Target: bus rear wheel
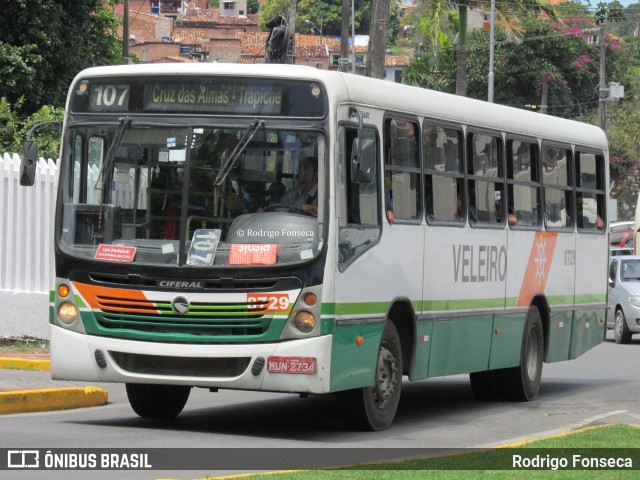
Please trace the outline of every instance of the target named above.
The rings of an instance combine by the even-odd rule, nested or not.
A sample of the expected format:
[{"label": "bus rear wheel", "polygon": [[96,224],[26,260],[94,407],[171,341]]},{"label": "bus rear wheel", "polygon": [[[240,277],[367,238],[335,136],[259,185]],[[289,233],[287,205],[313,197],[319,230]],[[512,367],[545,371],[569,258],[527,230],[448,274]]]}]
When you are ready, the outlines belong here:
[{"label": "bus rear wheel", "polygon": [[190,393],[191,387],[186,386],[143,384],[126,384],[126,391],[129,402],[135,413],[144,418],[159,419],[169,419],[174,418],[180,414],[184,407],[188,399]]},{"label": "bus rear wheel", "polygon": [[361,430],[379,431],[388,429],[393,421],[398,407],[401,391],[403,367],[402,362],[402,352],[400,338],[396,328],[393,323],[387,322],[383,334],[378,354],[374,386],[343,392],[341,394],[342,411],[346,422],[352,427]]},{"label": "bus rear wheel", "polygon": [[529,310],[524,329],[519,366],[500,371],[500,383],[504,394],[507,399],[513,401],[531,401],[537,396],[539,390],[543,365],[544,347],[544,336],[540,312],[536,306],[532,305]]}]

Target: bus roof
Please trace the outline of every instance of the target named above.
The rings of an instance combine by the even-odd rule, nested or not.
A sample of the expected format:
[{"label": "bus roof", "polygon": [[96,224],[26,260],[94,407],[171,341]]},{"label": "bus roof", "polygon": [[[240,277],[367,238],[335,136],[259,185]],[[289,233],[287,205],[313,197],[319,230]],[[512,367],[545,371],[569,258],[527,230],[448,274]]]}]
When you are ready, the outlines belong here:
[{"label": "bus roof", "polygon": [[391,110],[481,128],[496,130],[570,144],[578,144],[606,150],[608,146],[605,133],[597,126],[553,116],[525,110],[435,91],[347,73],[317,69],[313,67],[296,65],[211,63],[171,64],[126,65],[95,67],[80,72],[76,79],[91,77],[141,75],[231,75],[273,77],[293,79],[315,80],[324,83],[331,91],[330,96],[341,102]]}]

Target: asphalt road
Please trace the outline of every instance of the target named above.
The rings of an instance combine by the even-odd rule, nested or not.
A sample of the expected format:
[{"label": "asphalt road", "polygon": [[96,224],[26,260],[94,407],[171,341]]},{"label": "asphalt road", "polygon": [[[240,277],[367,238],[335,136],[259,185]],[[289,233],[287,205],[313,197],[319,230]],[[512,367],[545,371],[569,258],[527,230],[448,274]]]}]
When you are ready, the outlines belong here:
[{"label": "asphalt road", "polygon": [[[291,395],[246,392],[193,390],[184,412],[175,421],[149,421],[137,417],[129,407],[123,385],[99,384],[109,391],[110,405],[69,411],[7,415],[0,418],[0,448],[91,448],[99,452],[111,448],[129,448],[135,451],[150,448],[167,448],[165,461],[180,463],[181,452],[170,449],[212,448],[211,467],[188,470],[114,471],[79,472],[46,471],[46,479],[101,478],[135,479],[166,478],[190,478],[239,473],[245,470],[248,461],[269,457],[273,462],[254,461],[251,469],[269,469],[274,461],[280,469],[295,468],[296,447],[306,452],[332,448],[347,452],[370,448],[380,458],[394,455],[390,449],[413,448],[459,449],[503,445],[601,423],[640,423],[640,404],[636,401],[640,376],[640,337],[636,336],[630,345],[618,345],[609,340],[576,360],[545,365],[540,393],[535,401],[526,403],[494,402],[478,402],[472,397],[467,374],[415,383],[404,382],[403,395],[395,422],[389,431],[373,433],[348,431],[341,419],[337,402],[332,396],[301,398]],[[41,478],[42,472],[13,471],[0,473],[3,478]],[[32,374],[47,376],[48,372],[28,372]],[[318,451],[318,457],[332,458]],[[264,448],[278,448],[273,453]]]}]

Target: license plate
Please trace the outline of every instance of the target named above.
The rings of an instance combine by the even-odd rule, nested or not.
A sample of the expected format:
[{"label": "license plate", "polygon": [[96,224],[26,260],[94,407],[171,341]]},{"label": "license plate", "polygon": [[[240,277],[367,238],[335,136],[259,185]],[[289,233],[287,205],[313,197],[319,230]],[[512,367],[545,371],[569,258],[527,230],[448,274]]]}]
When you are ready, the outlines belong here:
[{"label": "license plate", "polygon": [[314,357],[291,357],[271,356],[267,358],[267,371],[271,373],[302,374],[314,375],[317,371],[317,359]]}]

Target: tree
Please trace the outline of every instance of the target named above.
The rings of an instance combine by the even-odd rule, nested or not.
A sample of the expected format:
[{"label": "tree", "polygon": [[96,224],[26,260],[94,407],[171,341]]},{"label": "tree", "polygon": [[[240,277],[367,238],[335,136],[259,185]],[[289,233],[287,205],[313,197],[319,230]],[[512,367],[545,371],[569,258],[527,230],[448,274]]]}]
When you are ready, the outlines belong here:
[{"label": "tree", "polygon": [[[347,18],[343,15],[343,0],[331,0],[327,1],[315,0],[299,0],[297,4],[296,19],[296,33],[309,33],[313,31],[313,27],[305,22],[308,20],[313,23],[319,28],[322,23],[323,36],[339,36],[341,32],[341,25],[344,20],[350,25],[350,0],[346,0],[349,11]],[[288,18],[290,0],[266,0],[260,10],[259,26],[264,30],[264,24],[271,19],[274,15],[281,14]],[[355,28],[360,33],[368,33],[370,10],[370,3],[365,0],[355,0]]]},{"label": "tree", "polygon": [[[117,25],[117,19],[101,0],[14,0],[3,4],[3,26],[0,30],[0,72],[3,80],[0,84],[0,98],[5,97],[10,104],[19,106],[19,115],[30,115],[44,105],[62,106],[69,86],[73,78],[80,70],[93,65],[120,63],[121,41],[109,34]],[[109,4],[119,3],[120,0],[110,0]]]},{"label": "tree", "polygon": [[[32,115],[24,119],[20,117],[5,98],[0,98],[0,151],[5,152],[17,153],[22,151],[22,142],[27,136],[31,128],[35,123],[56,120],[61,120],[63,116],[63,107],[56,107],[44,106]],[[35,138],[38,142],[38,153],[40,157],[46,158],[57,159],[60,146],[60,136],[58,130],[44,129],[35,134]],[[16,107],[20,107],[20,101]]]},{"label": "tree", "polygon": [[[467,92],[467,26],[468,8],[490,12],[490,1],[484,0],[426,0],[427,12],[431,15],[429,19],[431,23],[432,39],[437,39],[447,24],[447,10],[457,8],[459,20],[457,43],[456,94],[466,96]],[[524,12],[531,13],[543,12],[547,15],[555,18],[555,11],[548,0],[514,0],[510,2],[495,2],[496,11],[495,18],[496,26],[506,33],[509,38],[517,38],[522,31],[520,18]]]},{"label": "tree", "polygon": [[[527,104],[540,105],[543,87],[548,90],[548,108],[547,113],[565,117],[586,119],[597,107],[599,74],[598,47],[594,41],[596,34],[592,17],[565,18],[566,23],[552,22],[535,18],[528,18],[522,22],[524,30],[518,43],[507,42],[504,33],[497,31],[495,55],[495,102],[522,108]],[[487,91],[488,51],[488,32],[479,29],[469,35],[469,96],[484,99]],[[607,51],[607,68],[610,76],[616,79],[616,72],[622,68],[625,57],[625,53],[618,43],[610,39]]]},{"label": "tree", "polygon": [[374,78],[384,78],[384,60],[386,51],[387,39],[387,29],[390,16],[391,0],[373,0],[373,10],[371,18],[371,23],[369,41],[369,51],[366,64],[366,76],[370,76]]}]

